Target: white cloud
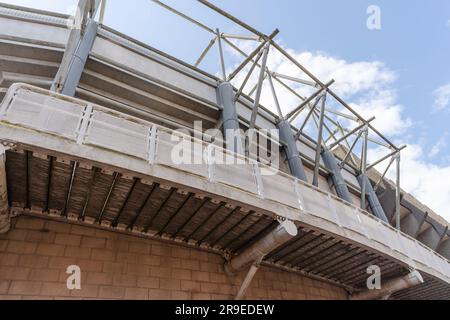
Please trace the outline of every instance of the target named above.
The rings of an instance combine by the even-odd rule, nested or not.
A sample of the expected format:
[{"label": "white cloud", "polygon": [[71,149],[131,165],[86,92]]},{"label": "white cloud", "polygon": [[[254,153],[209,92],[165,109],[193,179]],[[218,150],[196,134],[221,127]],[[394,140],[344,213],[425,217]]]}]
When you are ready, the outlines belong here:
[{"label": "white cloud", "polygon": [[373,123],[373,124],[379,131],[390,136],[397,135],[406,132],[404,131],[412,125],[412,121],[408,118],[404,118],[403,112],[403,107],[397,103],[397,97],[395,91],[392,89],[386,89],[382,90],[375,90],[364,96],[356,102],[350,104],[357,112],[368,117],[371,115],[377,117]]},{"label": "white cloud", "polygon": [[437,110],[442,110],[450,106],[450,83],[440,87],[433,92],[434,99],[434,108]]},{"label": "white cloud", "polygon": [[438,155],[447,145],[448,132],[446,132],[437,142],[432,148],[428,156],[431,158],[432,158]]},{"label": "white cloud", "polygon": [[[332,88],[366,119],[376,115],[375,127],[395,141],[397,145],[408,144],[409,136],[407,130],[411,127],[417,125],[403,113],[403,106],[399,104],[395,88],[396,74],[379,61],[363,61],[351,62],[319,52],[296,52],[292,50],[287,51],[324,82],[333,78],[337,81]],[[401,188],[412,194],[429,207],[450,221],[450,166],[441,166],[427,162],[428,158],[424,152],[419,140],[416,136],[414,143],[409,145],[402,153],[401,178]],[[273,71],[300,78],[307,79],[306,75],[282,58],[280,54],[273,55],[269,61],[269,68]],[[290,110],[300,101],[292,95],[278,87],[277,90],[283,112]],[[437,104],[445,107],[448,103],[450,98],[450,84],[437,91]],[[262,103],[274,111],[271,93],[266,84],[262,97]],[[369,161],[376,160],[387,154],[386,148],[373,148],[369,153]],[[445,146],[446,135],[431,149],[430,156],[436,156]],[[395,165],[387,175],[391,180],[395,178]],[[387,161],[377,167],[378,171],[384,171]],[[248,87],[252,87],[256,81],[255,77]],[[237,79],[238,84],[243,78],[242,74]],[[314,90],[306,90],[305,95],[310,94]],[[300,89],[299,84],[295,88]]]},{"label": "white cloud", "polygon": [[[332,79],[336,81],[331,88],[345,100],[359,113],[365,118],[376,117],[374,124],[382,133],[391,136],[402,134],[413,123],[402,115],[403,108],[397,101],[397,96],[394,86],[397,75],[380,61],[362,61],[350,62],[340,58],[334,57],[322,52],[297,52],[293,50],[286,49],[291,55],[325,83]],[[312,80],[277,51],[272,50],[268,62],[268,66],[271,71],[306,80]],[[292,110],[299,104],[300,100],[280,85],[275,83],[282,110],[284,114]],[[266,81],[261,100],[262,104],[270,109],[275,110],[271,91]],[[316,89],[285,80],[304,97],[311,95]],[[239,41],[235,43],[249,53],[256,47],[247,41]],[[337,110],[347,112],[335,101],[329,99],[329,104]],[[242,71],[234,82],[237,86],[241,84],[246,73]],[[257,81],[257,71],[250,80],[247,88],[252,88]],[[248,71],[249,67],[244,70]]]}]

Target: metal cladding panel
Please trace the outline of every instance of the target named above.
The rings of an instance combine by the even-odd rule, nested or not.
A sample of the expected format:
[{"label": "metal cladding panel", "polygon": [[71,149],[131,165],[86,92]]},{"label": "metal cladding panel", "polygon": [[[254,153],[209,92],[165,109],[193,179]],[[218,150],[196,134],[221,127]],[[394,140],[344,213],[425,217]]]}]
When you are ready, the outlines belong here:
[{"label": "metal cladding panel", "polygon": [[[198,143],[194,144],[192,138],[189,136],[180,137],[180,135],[168,133],[168,131],[158,130],[157,139],[157,146],[155,158],[155,162],[167,166],[177,168],[180,170],[205,177],[209,176],[208,166],[203,157],[205,150],[204,146]],[[199,148],[198,152],[195,151]]]},{"label": "metal cladding panel", "polygon": [[337,203],[336,205],[339,213],[338,217],[339,221],[338,221],[340,226],[352,231],[356,232],[362,235],[367,236],[367,231],[363,223],[361,218],[362,214],[357,208],[347,206],[343,203]]},{"label": "metal cladding panel", "polygon": [[229,185],[257,194],[258,190],[255,179],[253,165],[249,164],[216,164],[214,167],[214,180]]},{"label": "metal cladding panel", "polygon": [[76,139],[76,133],[82,113],[82,109],[79,105],[66,101],[43,95],[24,89],[19,89],[13,97],[10,104],[5,106],[5,109],[2,108],[0,116],[10,123],[24,125],[37,130],[43,130],[50,133],[61,135],[72,140]]},{"label": "metal cladding panel", "polygon": [[281,201],[295,208],[299,208],[299,203],[297,195],[295,193],[295,181],[294,179],[279,175],[263,175],[261,176],[264,187],[263,193],[265,198],[276,201]]},{"label": "metal cladding panel", "polygon": [[[371,240],[379,242],[379,243],[383,244],[389,239],[385,237],[385,231],[387,232],[388,230],[383,229],[383,225],[381,221],[372,218],[368,216],[361,216],[362,220],[362,222],[364,225],[367,232],[367,237]],[[389,247],[391,247],[391,243],[387,243]]]},{"label": "metal cladding panel", "polygon": [[101,147],[105,147],[112,150],[146,159],[148,159],[149,136],[150,128],[151,127],[122,118],[100,111],[94,111],[90,123],[85,140],[86,144],[96,145]]},{"label": "metal cladding panel", "polygon": [[411,259],[415,262],[419,262],[420,263],[424,259],[422,256],[418,247],[419,246],[418,242],[414,239],[409,239],[413,241],[403,241],[403,244],[408,255],[410,259]]},{"label": "metal cladding panel", "polygon": [[131,48],[127,48],[126,45],[132,45],[126,41],[124,47],[104,37],[97,37],[94,43],[91,53],[92,55],[107,61],[111,61],[117,64],[125,66],[128,69],[133,70],[137,73],[142,74],[162,82],[170,85],[190,94],[197,96],[216,105],[217,97],[215,87],[179,71],[158,61],[160,59],[157,54],[149,50],[145,50],[146,52],[141,54],[136,52]]},{"label": "metal cladding panel", "polygon": [[334,208],[330,207],[330,202],[328,196],[320,190],[306,186],[301,184],[299,187],[303,198],[304,208],[308,214],[314,215],[327,220],[336,224],[338,224],[336,214]]}]

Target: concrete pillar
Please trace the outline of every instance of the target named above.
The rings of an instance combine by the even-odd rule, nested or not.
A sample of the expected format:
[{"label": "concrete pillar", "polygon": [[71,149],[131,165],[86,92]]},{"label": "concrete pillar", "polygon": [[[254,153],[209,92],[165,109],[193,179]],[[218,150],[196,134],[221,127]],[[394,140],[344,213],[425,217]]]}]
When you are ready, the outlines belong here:
[{"label": "concrete pillar", "polygon": [[360,174],[362,175],[358,176],[358,180],[361,186],[362,186],[364,182],[365,184],[366,195],[373,213],[375,216],[384,221],[388,223],[390,223],[389,222],[381,205],[377,196],[369,179],[366,175]]},{"label": "concrete pillar", "polygon": [[289,166],[291,171],[292,175],[303,181],[307,182],[307,179],[297,146],[292,129],[288,121],[282,120],[278,125],[279,132],[280,136],[280,140],[284,143],[284,147]]},{"label": "concrete pillar", "polygon": [[410,213],[401,220],[401,231],[407,234],[412,237],[416,237],[415,236],[419,230],[421,223],[417,219],[413,213]]},{"label": "concrete pillar", "polygon": [[[242,139],[240,132],[240,128],[239,121],[236,108],[235,99],[235,94],[233,86],[229,82],[220,83],[217,89],[218,102],[222,109],[223,128],[225,135],[225,139],[227,143],[227,149],[233,152],[240,154],[244,154]],[[233,140],[235,142],[230,145],[230,144]]]},{"label": "concrete pillar", "polygon": [[440,245],[438,249],[438,253],[439,253],[445,257],[445,258],[450,259],[450,239],[447,239]]},{"label": "concrete pillar", "polygon": [[10,210],[8,200],[7,188],[6,167],[5,163],[6,159],[6,151],[3,145],[0,145],[0,234],[3,234],[9,231],[11,226],[10,217]]},{"label": "concrete pillar", "polygon": [[335,187],[337,195],[342,199],[352,204],[352,199],[346,183],[342,175],[341,170],[334,155],[331,151],[325,148],[322,154],[322,158],[326,167],[331,171],[331,178]]},{"label": "concrete pillar", "polygon": [[[65,58],[70,59],[69,67],[66,74],[61,74],[62,70],[59,70],[52,86],[52,90],[59,91],[63,94],[69,96],[74,96],[83,72],[86,62],[91,51],[97,34],[98,26],[97,21],[90,19],[82,36],[78,40],[78,42],[72,55],[65,56]],[[61,62],[61,66],[65,65]]]},{"label": "concrete pillar", "polygon": [[[381,189],[381,186],[377,191],[377,194],[379,201],[381,204],[388,220],[389,221],[393,221],[391,220],[395,217],[396,207],[396,191],[388,185],[384,185]],[[385,189],[383,191],[382,188],[383,188]]]},{"label": "concrete pillar", "polygon": [[420,234],[417,238],[418,240],[430,248],[434,250],[436,250],[439,243],[441,239],[441,235],[432,227],[434,226],[430,226],[429,228]]}]

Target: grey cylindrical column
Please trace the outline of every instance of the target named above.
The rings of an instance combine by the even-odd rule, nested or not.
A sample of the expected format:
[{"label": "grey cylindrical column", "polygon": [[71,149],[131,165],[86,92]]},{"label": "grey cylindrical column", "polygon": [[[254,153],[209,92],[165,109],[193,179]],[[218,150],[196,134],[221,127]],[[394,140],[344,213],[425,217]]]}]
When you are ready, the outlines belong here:
[{"label": "grey cylindrical column", "polygon": [[331,178],[335,187],[337,195],[342,199],[352,204],[352,199],[346,183],[342,175],[341,170],[334,155],[331,151],[325,148],[322,154],[322,158],[326,167],[330,170],[331,174]]},{"label": "grey cylindrical column", "polygon": [[92,19],[90,19],[86,27],[85,32],[79,43],[79,44],[73,56],[69,71],[63,87],[62,94],[70,96],[75,96],[76,90],[80,81],[87,60],[94,43],[97,33],[98,25],[96,21]]},{"label": "grey cylindrical column", "polygon": [[[223,130],[225,134],[225,138],[227,142],[230,141],[228,138],[234,139],[234,146],[227,146],[228,149],[239,154],[243,154],[242,137],[240,137],[240,127],[236,108],[235,99],[235,95],[233,86],[229,82],[224,82],[219,84],[218,89],[217,87],[218,102],[222,109]],[[229,135],[233,136],[230,138]]]},{"label": "grey cylindrical column", "polygon": [[279,132],[280,136],[280,140],[285,143],[284,147],[289,165],[292,175],[303,181],[307,182],[307,179],[297,146],[292,129],[290,125],[286,120],[282,120],[278,125]]},{"label": "grey cylindrical column", "polygon": [[360,174],[362,175],[358,176],[358,180],[361,186],[365,183],[366,196],[367,196],[370,206],[374,215],[380,219],[388,223],[388,220],[384,211],[370,181],[366,175]]},{"label": "grey cylindrical column", "polygon": [[234,257],[224,266],[225,270],[228,274],[233,274],[252,263],[261,260],[269,253],[278,247],[290,240],[298,234],[296,226],[291,222],[290,222],[294,228],[291,230],[287,229],[283,224],[278,225],[276,229],[275,229],[259,240],[245,249],[241,253]]}]

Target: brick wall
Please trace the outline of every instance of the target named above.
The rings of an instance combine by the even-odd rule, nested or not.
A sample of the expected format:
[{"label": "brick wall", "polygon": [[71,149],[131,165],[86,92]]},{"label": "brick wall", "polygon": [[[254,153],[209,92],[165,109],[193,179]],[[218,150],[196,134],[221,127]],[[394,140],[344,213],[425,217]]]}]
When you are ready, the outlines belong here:
[{"label": "brick wall", "polygon": [[[232,299],[238,290],[245,273],[235,277],[229,277],[222,271],[223,260],[221,256],[192,249],[82,226],[22,216],[16,219],[14,228],[7,235],[0,235],[0,299],[77,299],[81,298],[96,299]],[[248,299],[346,299],[346,293],[343,289],[309,278],[279,270],[263,267],[257,273],[247,294]],[[78,265],[81,269],[81,290],[68,291],[66,284],[67,277],[66,270],[69,265]]]}]

